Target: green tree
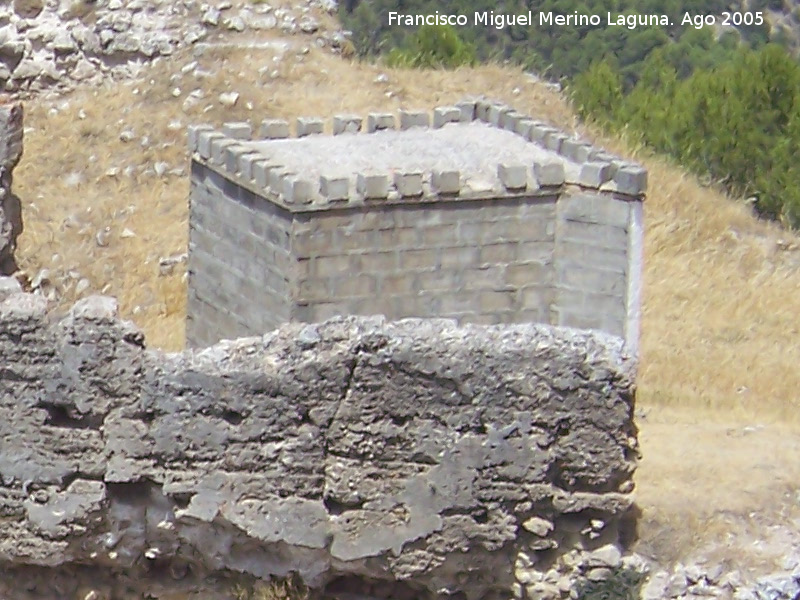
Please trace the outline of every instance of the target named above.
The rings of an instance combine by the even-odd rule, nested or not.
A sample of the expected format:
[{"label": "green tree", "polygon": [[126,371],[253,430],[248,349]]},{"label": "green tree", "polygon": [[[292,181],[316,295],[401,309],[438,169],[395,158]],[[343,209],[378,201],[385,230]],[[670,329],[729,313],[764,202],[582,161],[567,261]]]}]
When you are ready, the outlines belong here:
[{"label": "green tree", "polygon": [[422,25],[415,34],[408,39],[404,47],[396,48],[389,53],[386,60],[390,66],[425,68],[445,68],[450,69],[465,65],[473,65],[477,61],[475,49],[473,45],[462,40],[454,27],[447,25]]},{"label": "green tree", "polygon": [[621,74],[607,61],[598,63],[574,79],[570,89],[572,100],[580,114],[617,129],[623,128],[656,150],[666,152],[697,173],[709,176],[736,195],[756,196],[755,208],[764,217],[778,219],[788,226],[800,226],[800,130],[800,65],[779,45],[765,45],[757,51],[741,48],[730,54],[726,61],[717,56],[713,67],[693,72],[689,77],[681,80],[672,52],[659,50],[650,54],[643,64],[637,83],[629,93],[624,94]]},{"label": "green tree", "polygon": [[577,111],[582,118],[590,117],[601,123],[616,125],[623,98],[622,80],[619,72],[606,60],[595,63],[586,71],[575,77],[568,90],[571,100]]}]

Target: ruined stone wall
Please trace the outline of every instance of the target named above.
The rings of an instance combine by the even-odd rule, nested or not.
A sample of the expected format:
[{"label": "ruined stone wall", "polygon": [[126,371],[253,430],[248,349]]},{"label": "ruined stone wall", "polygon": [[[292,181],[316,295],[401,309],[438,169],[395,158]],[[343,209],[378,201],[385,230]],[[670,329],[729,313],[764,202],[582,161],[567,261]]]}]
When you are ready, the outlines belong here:
[{"label": "ruined stone wall", "polygon": [[329,598],[344,590],[378,598],[540,598],[543,575],[568,553],[595,578],[607,576],[618,563],[632,497],[637,435],[632,421],[635,365],[617,336],[531,324],[459,327],[447,320],[387,322],[381,318],[346,317],[319,324],[290,324],[266,335],[173,355],[146,350],[142,334],[131,324],[117,319],[114,299],[94,297],[81,301],[59,322],[49,320],[43,298],[19,293],[15,281],[0,280],[0,582],[2,598],[74,597],[86,582],[119,595],[146,589],[154,594],[190,590],[233,575],[266,578],[294,573]]},{"label": "ruined stone wall", "polygon": [[16,240],[23,228],[20,199],[12,193],[12,174],[21,157],[23,148],[23,114],[22,105],[18,103],[0,103],[0,275],[8,275],[16,271],[16,263],[14,259],[14,253],[16,246]]},{"label": "ruined stone wall", "polygon": [[[199,51],[219,43],[221,33],[227,43],[237,43],[237,35],[246,36],[261,32],[274,32],[286,38],[296,33],[311,35],[316,46],[338,51],[346,39],[341,31],[323,31],[318,19],[324,7],[316,0],[294,1],[291,6],[273,8],[269,3],[235,2],[176,2],[169,0],[4,0],[0,5],[0,89],[10,93],[27,95],[48,89],[69,90],[81,84],[96,84],[108,78],[126,78],[140,74],[142,64],[173,56],[182,49],[193,46]],[[183,107],[191,107],[193,96],[188,96]]]},{"label": "ruined stone wall", "polygon": [[638,342],[642,240],[642,205],[647,173],[641,168],[492,102],[472,101],[426,113],[372,114],[365,120],[349,115],[333,117],[327,137],[322,119],[298,119],[292,138],[289,123],[268,118],[254,139],[249,123],[229,123],[220,131],[201,126],[191,129],[192,174],[189,225],[187,343],[198,348],[235,335],[258,335],[288,321],[316,322],[337,315],[386,315],[389,319],[438,317],[453,318],[460,323],[495,324],[529,321],[601,330],[624,338],[634,352]]}]

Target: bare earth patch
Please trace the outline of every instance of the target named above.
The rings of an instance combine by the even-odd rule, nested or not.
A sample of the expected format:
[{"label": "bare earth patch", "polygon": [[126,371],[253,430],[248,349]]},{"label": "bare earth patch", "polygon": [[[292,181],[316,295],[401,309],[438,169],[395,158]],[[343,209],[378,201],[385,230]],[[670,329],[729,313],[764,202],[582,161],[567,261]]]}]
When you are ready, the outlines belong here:
[{"label": "bare earth patch", "polygon": [[642,510],[637,551],[664,563],[685,562],[704,558],[710,562],[730,561],[739,568],[761,573],[777,568],[797,540],[770,539],[769,523],[787,524],[800,516],[797,504],[800,497],[800,464],[796,459],[800,450],[800,435],[796,428],[778,424],[727,422],[717,414],[705,414],[701,411],[675,411],[655,407],[640,424],[640,440],[643,456],[637,474],[637,501]]}]

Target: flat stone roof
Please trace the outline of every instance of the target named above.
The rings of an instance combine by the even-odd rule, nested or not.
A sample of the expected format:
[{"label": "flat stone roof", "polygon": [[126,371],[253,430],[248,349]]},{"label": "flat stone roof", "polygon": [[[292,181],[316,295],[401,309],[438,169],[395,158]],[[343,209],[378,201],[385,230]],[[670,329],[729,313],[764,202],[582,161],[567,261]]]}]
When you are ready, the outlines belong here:
[{"label": "flat stone roof", "polygon": [[297,118],[292,138],[288,121],[265,119],[255,140],[250,122],[226,123],[220,132],[204,125],[189,127],[189,144],[193,158],[273,202],[291,210],[313,210],[350,203],[482,199],[556,193],[566,184],[643,199],[648,177],[643,168],[518,112],[503,104],[486,100],[467,100],[454,106],[436,107],[432,113],[400,110],[397,118],[390,113],[370,113],[366,121],[357,115],[334,115],[331,135],[325,135],[325,120],[311,117]]},{"label": "flat stone roof", "polygon": [[266,158],[305,178],[315,180],[324,175],[331,177],[353,177],[365,173],[421,172],[434,171],[459,171],[465,191],[491,190],[497,186],[499,164],[521,164],[532,165],[538,162],[563,161],[559,155],[526,140],[516,133],[498,128],[486,123],[473,121],[468,123],[450,123],[439,129],[414,128],[406,130],[381,130],[370,134],[346,133],[334,136],[317,135],[301,138],[260,141],[245,141],[241,144],[256,150]]}]

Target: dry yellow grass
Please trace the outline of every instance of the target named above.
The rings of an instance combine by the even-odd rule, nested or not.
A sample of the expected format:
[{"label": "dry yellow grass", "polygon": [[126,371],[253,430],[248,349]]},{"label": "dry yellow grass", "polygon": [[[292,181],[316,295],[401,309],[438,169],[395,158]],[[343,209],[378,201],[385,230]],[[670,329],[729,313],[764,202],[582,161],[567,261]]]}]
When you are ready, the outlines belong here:
[{"label": "dry yellow grass", "polygon": [[[328,116],[343,112],[365,113],[371,109],[425,108],[484,93],[573,132],[582,129],[562,97],[513,68],[490,66],[446,72],[397,71],[346,61],[314,49],[307,52],[273,50],[211,50],[192,58],[188,54],[157,65],[136,85],[116,84],[72,95],[68,107],[55,113],[43,99],[27,105],[26,153],[16,173],[15,188],[23,200],[25,227],[18,254],[22,267],[33,274],[45,266],[55,274],[75,271],[92,282],[88,293],[101,291],[119,297],[122,314],[141,325],[151,346],[172,350],[182,348],[186,285],[180,268],[167,277],[158,275],[158,257],[186,251],[188,182],[184,127],[190,122],[259,121],[266,117]],[[650,415],[641,423],[644,457],[638,480],[644,512],[643,531],[646,546],[670,529],[675,549],[725,529],[726,515],[766,510],[775,503],[774,486],[792,487],[800,474],[793,465],[798,443],[800,364],[797,317],[800,312],[800,255],[797,236],[753,219],[747,208],[706,187],[670,163],[584,129],[583,133],[621,154],[637,156],[650,171],[650,191],[646,206],[645,278],[639,404]],[[125,176],[125,166],[149,166],[158,160],[185,171],[181,177]],[[761,433],[733,438],[725,433],[751,421],[768,425]],[[173,76],[188,61],[196,59],[207,76]],[[203,89],[206,97],[185,113],[180,105],[192,89]],[[222,107],[217,94],[234,90],[242,95],[234,108]],[[108,225],[111,229],[109,246],[97,247],[94,234]],[[64,307],[74,300],[75,277],[62,295]],[[119,133],[128,128],[136,134],[133,141],[123,142]],[[695,526],[686,528],[687,514],[695,515]],[[150,138],[148,148],[140,146],[142,135]],[[120,236],[127,227],[135,237]]]},{"label": "dry yellow grass", "polygon": [[640,386],[642,400],[647,404],[709,407],[741,420],[798,421],[798,361],[800,354],[797,319],[800,285],[800,257],[796,235],[754,220],[746,208],[698,185],[697,181],[661,160],[649,160],[652,191],[647,204],[644,311]]}]

